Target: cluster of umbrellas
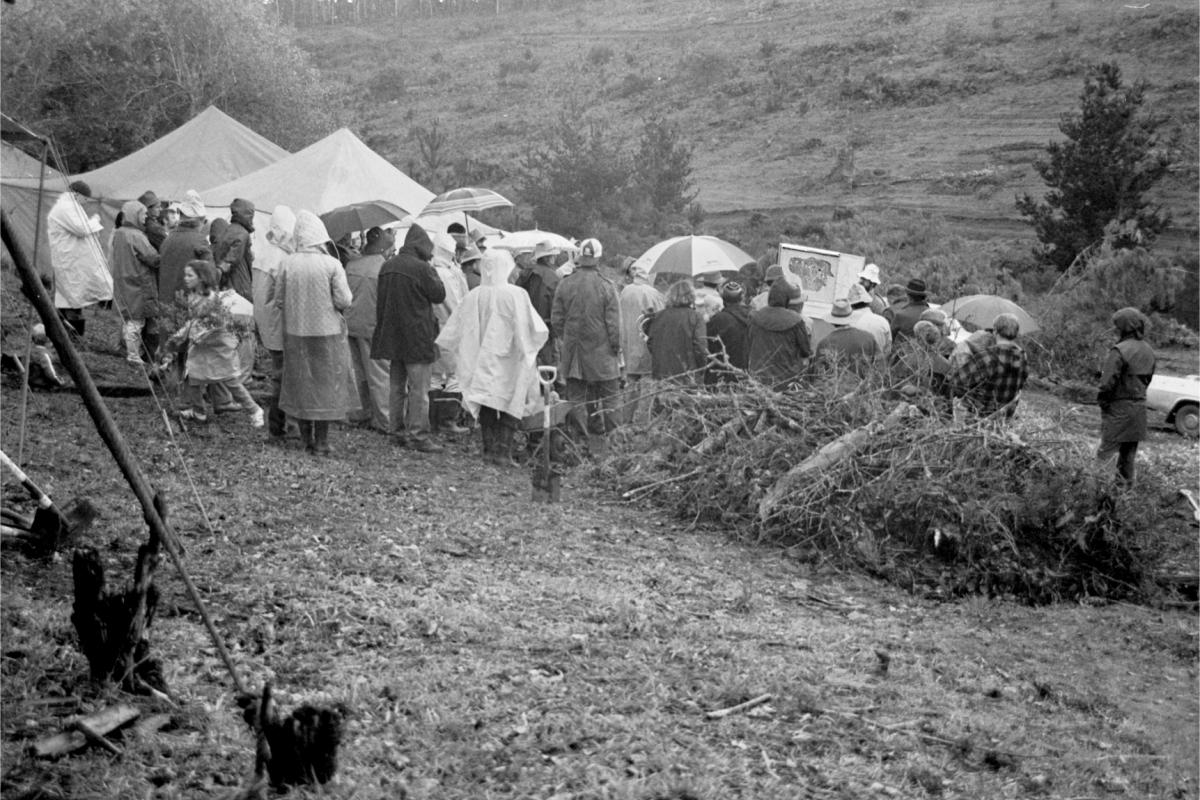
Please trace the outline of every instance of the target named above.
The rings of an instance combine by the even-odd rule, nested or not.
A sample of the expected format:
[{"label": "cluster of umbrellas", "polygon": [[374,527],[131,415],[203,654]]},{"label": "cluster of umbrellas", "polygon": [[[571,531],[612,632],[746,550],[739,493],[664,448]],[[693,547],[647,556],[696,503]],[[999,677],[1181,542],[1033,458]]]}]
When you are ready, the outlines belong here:
[{"label": "cluster of umbrellas", "polygon": [[[465,187],[448,191],[434,197],[425,207],[414,212],[384,200],[360,202],[334,209],[321,215],[330,236],[336,240],[344,234],[399,222],[418,214],[422,216],[463,213],[465,226],[470,229],[468,213],[499,207],[512,207],[513,203],[492,189]],[[736,276],[744,266],[756,263],[756,259],[737,246],[713,236],[687,235],[672,238],[654,245],[633,263],[644,267],[655,283],[686,279],[708,273]],[[989,327],[1000,313],[1009,313],[1017,317],[1022,332],[1029,333],[1040,330],[1036,320],[1016,303],[996,295],[976,294],[955,298],[941,306],[951,318],[982,328]],[[576,243],[561,235],[536,229],[508,233],[490,246],[515,251],[531,250],[542,242],[558,250],[572,252],[577,250]]]}]

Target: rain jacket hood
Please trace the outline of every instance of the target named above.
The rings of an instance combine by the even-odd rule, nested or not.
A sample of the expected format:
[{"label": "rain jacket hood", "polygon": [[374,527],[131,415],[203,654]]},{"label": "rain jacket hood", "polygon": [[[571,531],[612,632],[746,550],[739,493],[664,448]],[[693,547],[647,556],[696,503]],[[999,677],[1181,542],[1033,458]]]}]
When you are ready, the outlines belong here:
[{"label": "rain jacket hood", "polygon": [[427,262],[431,261],[434,253],[434,245],[427,232],[419,224],[413,224],[407,232],[404,243],[400,251],[409,253]]},{"label": "rain jacket hood", "polygon": [[143,230],[148,212],[147,208],[139,201],[133,200],[123,204],[121,210],[123,216],[122,227],[128,227]]},{"label": "rain jacket hood", "polygon": [[297,213],[294,236],[295,247],[297,251],[302,250],[320,250],[322,245],[331,240],[324,224],[315,214],[306,210],[302,210]]},{"label": "rain jacket hood", "polygon": [[1111,319],[1112,323],[1122,339],[1129,338],[1142,339],[1145,331],[1145,318],[1139,310],[1133,307],[1125,307],[1114,313]]},{"label": "rain jacket hood", "polygon": [[482,259],[480,268],[481,276],[481,286],[489,286],[494,287],[508,284],[510,276],[516,267],[515,262],[511,255],[504,251],[488,251]]},{"label": "rain jacket hood", "polygon": [[268,242],[287,253],[293,252],[295,247],[294,233],[297,222],[296,214],[287,205],[278,205],[273,210],[266,236]]}]

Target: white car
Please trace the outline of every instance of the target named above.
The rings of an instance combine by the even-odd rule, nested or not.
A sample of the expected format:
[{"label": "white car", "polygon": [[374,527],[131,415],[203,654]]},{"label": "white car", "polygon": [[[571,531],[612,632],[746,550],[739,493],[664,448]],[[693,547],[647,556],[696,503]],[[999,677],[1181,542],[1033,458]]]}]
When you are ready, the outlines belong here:
[{"label": "white car", "polygon": [[1149,412],[1148,421],[1152,423],[1164,420],[1167,425],[1172,425],[1179,434],[1194,438],[1200,435],[1200,375],[1190,375],[1185,377],[1162,375],[1154,375],[1147,389],[1146,406]]}]

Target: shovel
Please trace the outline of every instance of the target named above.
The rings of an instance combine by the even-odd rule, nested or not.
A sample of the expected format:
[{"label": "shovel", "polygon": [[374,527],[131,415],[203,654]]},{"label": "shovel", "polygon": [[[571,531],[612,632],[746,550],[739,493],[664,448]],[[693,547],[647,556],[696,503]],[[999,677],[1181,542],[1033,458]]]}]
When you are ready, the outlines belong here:
[{"label": "shovel", "polygon": [[561,494],[561,476],[552,466],[552,388],[558,375],[554,366],[539,366],[538,376],[544,398],[543,421],[543,436],[541,442],[543,457],[542,463],[534,465],[532,499],[536,502],[558,502]]},{"label": "shovel", "polygon": [[37,508],[32,520],[24,519],[10,510],[5,509],[4,518],[14,522],[26,531],[13,531],[4,539],[12,539],[31,546],[39,552],[46,553],[57,551],[73,536],[83,532],[94,521],[96,514],[94,507],[86,499],[73,502],[70,514],[64,514],[55,504],[4,452],[0,450],[0,462],[12,472],[37,503]]}]

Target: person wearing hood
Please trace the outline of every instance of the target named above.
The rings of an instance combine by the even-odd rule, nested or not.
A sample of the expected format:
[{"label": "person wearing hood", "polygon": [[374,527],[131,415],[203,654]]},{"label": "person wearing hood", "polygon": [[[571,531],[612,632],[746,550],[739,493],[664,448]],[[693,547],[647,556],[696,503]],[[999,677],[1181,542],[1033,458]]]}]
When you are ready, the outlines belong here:
[{"label": "person wearing hood", "polygon": [[739,283],[731,281],[722,286],[723,309],[710,318],[707,327],[709,352],[716,358],[727,362],[728,366],[717,364],[710,366],[706,374],[706,383],[711,385],[721,383],[734,383],[742,379],[740,372],[748,369],[749,353],[748,349],[750,309],[744,302],[745,291]]},{"label": "person wearing hood", "polygon": [[750,316],[748,340],[748,365],[750,373],[759,380],[777,389],[782,389],[802,376],[812,355],[811,341],[805,321],[799,312],[803,305],[803,290],[788,281],[780,279],[771,287],[768,297],[768,306],[753,312]]},{"label": "person wearing hood", "polygon": [[[651,356],[641,325],[643,318],[661,311],[665,306],[665,297],[650,283],[648,266],[634,262],[627,267],[626,274],[629,281],[621,290],[619,299],[621,327],[620,347],[625,359],[626,392],[622,418],[626,423],[637,420],[648,421],[649,404],[643,405],[643,396],[647,390],[647,379],[652,375],[653,367]],[[640,406],[644,408],[644,414],[639,419],[638,410]]]},{"label": "person wearing hood", "polygon": [[1134,479],[1138,443],[1146,438],[1147,428],[1145,401],[1147,388],[1155,372],[1156,360],[1154,352],[1144,340],[1146,319],[1137,308],[1125,307],[1114,313],[1111,319],[1118,340],[1105,356],[1097,395],[1101,412],[1101,439],[1097,455],[1098,461],[1105,462],[1116,456],[1118,477],[1130,485]]},{"label": "person wearing hood", "polygon": [[232,201],[230,208],[230,222],[214,243],[214,259],[222,276],[222,288],[232,288],[248,300],[253,300],[252,273],[253,254],[250,235],[254,230],[254,218],[255,208],[252,202],[240,198]]},{"label": "person wearing hood", "polygon": [[[466,433],[469,429],[457,423],[462,406],[453,353],[439,349],[438,357],[433,364],[431,384],[429,390],[430,427],[433,432],[454,435]],[[431,263],[446,292],[445,300],[433,306],[434,315],[440,330],[444,326],[468,293],[470,287],[462,270],[455,261],[456,241],[448,234],[435,234],[432,238],[434,242],[434,251]],[[465,258],[470,250],[478,253],[474,245],[468,244],[462,254]]]},{"label": "person wearing hood", "polygon": [[158,297],[160,306],[165,314],[169,309],[180,311],[186,310],[187,304],[184,294],[183,271],[190,261],[201,259],[212,261],[211,249],[204,229],[207,211],[198,193],[194,190],[188,190],[185,200],[179,206],[180,219],[175,228],[168,233],[160,249],[161,260],[158,275]]},{"label": "person wearing hood", "polygon": [[113,300],[113,281],[111,273],[105,268],[102,247],[97,235],[103,228],[98,215],[87,215],[81,203],[81,198],[90,198],[92,189],[83,181],[75,181],[59,197],[49,211],[47,219],[47,229],[54,280],[54,303],[69,329],[79,336],[83,335],[85,328],[84,307]]},{"label": "person wearing hood", "polygon": [[252,290],[254,319],[259,338],[270,359],[269,373],[270,389],[267,411],[268,440],[279,444],[284,441],[287,429],[287,416],[279,407],[284,354],[284,337],[281,310],[274,304],[276,283],[283,260],[295,251],[294,236],[296,225],[296,215],[290,207],[278,204],[273,211],[266,236],[267,245],[261,257],[252,264]]},{"label": "person wearing hood", "polygon": [[438,356],[435,341],[439,328],[432,307],[445,301],[446,289],[431,264],[434,247],[429,235],[419,224],[413,224],[409,229],[403,245],[397,254],[383,265],[379,274],[376,325],[372,341],[371,358],[390,360],[389,420],[392,434],[399,443],[422,452],[440,452],[443,448],[430,439],[429,398],[433,364]]},{"label": "person wearing hood", "polygon": [[273,303],[281,313],[283,340],[283,359],[279,408],[286,414],[296,419],[307,451],[316,454],[329,454],[328,434],[329,422],[345,419],[348,408],[348,387],[351,368],[343,311],[350,307],[353,299],[342,264],[325,249],[330,240],[322,221],[312,212],[302,210],[297,213],[293,240],[295,251],[282,259],[275,281]]},{"label": "person wearing hood", "polygon": [[511,466],[514,435],[521,419],[541,409],[537,364],[537,354],[549,337],[549,331],[524,290],[508,282],[516,264],[507,250],[487,250],[481,260],[481,285],[466,296],[436,339],[438,347],[450,352],[458,366],[463,402],[470,413],[478,419],[482,436],[484,460],[501,466]]},{"label": "person wearing hood", "polygon": [[156,359],[157,341],[154,319],[159,315],[157,273],[160,263],[160,255],[150,243],[143,230],[147,212],[145,206],[137,201],[129,201],[122,206],[123,224],[114,234],[111,266],[114,283],[114,300],[123,320],[123,333],[127,362],[143,365],[142,350],[143,344],[151,362]]},{"label": "person wearing hood", "polygon": [[561,281],[554,295],[552,311],[552,332],[559,344],[561,364],[557,375],[566,385],[566,399],[574,405],[568,418],[576,433],[586,436],[593,455],[602,453],[607,448],[607,434],[613,429],[612,403],[619,390],[620,366],[620,309],[617,288],[598,269],[603,246],[597,239],[586,239],[580,246],[579,260],[575,270]]}]

